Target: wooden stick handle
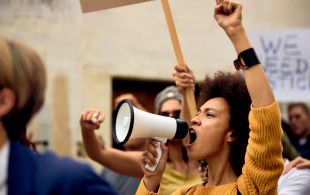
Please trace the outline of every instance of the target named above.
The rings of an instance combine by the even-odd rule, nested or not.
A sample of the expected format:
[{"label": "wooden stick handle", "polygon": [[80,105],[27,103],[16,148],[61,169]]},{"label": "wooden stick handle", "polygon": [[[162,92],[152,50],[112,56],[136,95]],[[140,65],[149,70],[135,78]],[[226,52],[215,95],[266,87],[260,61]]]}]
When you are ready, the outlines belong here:
[{"label": "wooden stick handle", "polygon": [[170,7],[168,1],[169,0],[161,0],[165,15],[166,20],[168,27],[170,33],[171,39],[175,53],[177,60],[178,64],[182,66],[186,67],[181,49],[177,34],[173,18],[171,12]]},{"label": "wooden stick handle", "polygon": [[[161,0],[165,15],[166,19],[166,20],[170,34],[170,35],[175,53],[177,60],[178,64],[182,66],[186,67],[180,45],[175,26],[173,19],[168,1],[169,0]],[[187,102],[188,109],[190,113],[190,116],[191,118],[195,116],[197,112],[196,104],[194,96],[194,94],[190,88],[187,88],[186,90],[186,94],[185,94]]]}]

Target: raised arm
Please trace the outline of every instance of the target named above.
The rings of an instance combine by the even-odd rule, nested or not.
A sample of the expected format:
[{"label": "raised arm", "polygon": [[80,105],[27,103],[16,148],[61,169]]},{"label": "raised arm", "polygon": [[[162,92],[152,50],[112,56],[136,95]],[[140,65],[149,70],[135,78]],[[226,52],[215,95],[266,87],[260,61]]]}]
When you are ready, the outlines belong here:
[{"label": "raised arm", "polygon": [[245,80],[252,102],[251,110],[248,116],[250,132],[245,157],[245,162],[242,169],[242,173],[238,179],[238,188],[242,194],[277,194],[277,183],[283,169],[282,150],[282,146],[280,141],[283,134],[281,127],[281,115],[279,107],[274,97],[271,87],[260,63],[249,41],[242,23],[242,5],[237,2],[226,0],[217,0],[214,16],[218,23],[224,30],[232,42],[238,55],[238,59],[235,63],[235,68],[243,68]]},{"label": "raised arm", "polygon": [[[214,16],[219,25],[222,27],[232,42],[238,55],[242,52],[246,51],[252,47],[248,39],[246,32],[242,23],[242,5],[239,3],[227,0],[216,0],[217,5],[215,11]],[[248,90],[250,94],[253,105],[256,108],[264,107],[272,104],[275,100],[271,87],[259,61],[257,64],[253,64],[252,68],[245,69],[243,70],[246,83]],[[240,59],[241,63],[247,65],[251,65],[245,63],[242,57]],[[248,54],[244,54],[250,57],[254,53],[250,53]]]},{"label": "raised arm", "polygon": [[101,123],[104,121],[105,115],[98,110],[85,110],[82,114],[80,118],[80,122],[83,140],[84,145],[86,152],[91,159],[112,170],[120,174],[139,178],[143,178],[143,173],[140,167],[139,160],[139,156],[140,158],[142,152],[128,152],[119,150],[105,146],[103,142],[98,138],[94,131],[95,129],[99,129]]}]

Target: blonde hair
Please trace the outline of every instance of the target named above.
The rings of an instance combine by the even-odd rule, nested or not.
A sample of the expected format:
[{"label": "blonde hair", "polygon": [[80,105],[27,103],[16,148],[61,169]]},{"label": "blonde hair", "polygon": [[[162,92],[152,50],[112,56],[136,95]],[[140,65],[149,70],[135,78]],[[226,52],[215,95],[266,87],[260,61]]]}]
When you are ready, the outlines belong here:
[{"label": "blonde hair", "polygon": [[9,88],[15,93],[16,99],[15,105],[11,112],[2,119],[2,120],[10,138],[11,139],[20,139],[23,135],[27,124],[33,115],[39,110],[43,103],[46,85],[46,70],[43,62],[37,53],[29,47],[19,42],[0,37],[0,88]]}]

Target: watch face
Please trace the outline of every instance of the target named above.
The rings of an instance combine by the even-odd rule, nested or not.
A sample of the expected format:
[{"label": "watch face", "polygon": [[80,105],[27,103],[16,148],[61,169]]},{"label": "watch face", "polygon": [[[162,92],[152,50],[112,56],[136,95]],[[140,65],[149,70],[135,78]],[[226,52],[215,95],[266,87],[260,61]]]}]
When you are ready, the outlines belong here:
[{"label": "watch face", "polygon": [[[243,69],[246,69],[250,67],[255,65],[260,64],[260,62],[256,54],[254,49],[252,48],[250,48],[240,53],[238,58],[240,63],[240,67],[241,65]],[[241,57],[242,59],[244,63],[241,62]]]},{"label": "watch face", "polygon": [[243,69],[247,69],[252,66],[259,64],[260,64],[260,62],[256,54],[254,49],[253,48],[249,48],[249,49],[242,51],[238,56],[238,60],[237,58],[234,62],[234,65],[237,70]]}]

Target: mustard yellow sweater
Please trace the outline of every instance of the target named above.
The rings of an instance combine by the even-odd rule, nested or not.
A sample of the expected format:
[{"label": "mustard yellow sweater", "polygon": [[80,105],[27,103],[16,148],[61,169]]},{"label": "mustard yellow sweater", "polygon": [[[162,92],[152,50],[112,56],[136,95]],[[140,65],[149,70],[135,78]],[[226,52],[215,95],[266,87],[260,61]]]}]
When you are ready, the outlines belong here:
[{"label": "mustard yellow sweater", "polygon": [[169,195],[181,187],[186,186],[186,185],[191,186],[202,183],[203,182],[201,177],[200,174],[188,175],[187,175],[175,170],[172,166],[170,162],[167,162],[166,167],[164,172],[160,183],[161,189],[161,194],[164,195]]},{"label": "mustard yellow sweater", "polygon": [[[185,186],[172,193],[174,195],[182,195],[186,193],[186,195],[200,194],[217,195],[237,195],[237,186],[242,195],[270,195],[277,194],[277,183],[283,169],[284,165],[282,158],[282,150],[281,139],[282,135],[281,122],[281,116],[277,101],[275,102],[267,107],[259,108],[253,108],[251,105],[251,110],[249,115],[250,129],[251,131],[249,135],[250,136],[245,156],[245,163],[242,169],[242,175],[239,176],[237,182],[213,187],[206,187],[201,184],[194,186]],[[157,193],[147,191],[147,190],[142,179],[140,185],[136,193],[138,195],[150,195],[161,194],[161,190],[160,187]]]}]

